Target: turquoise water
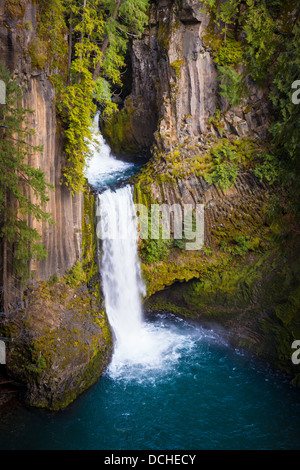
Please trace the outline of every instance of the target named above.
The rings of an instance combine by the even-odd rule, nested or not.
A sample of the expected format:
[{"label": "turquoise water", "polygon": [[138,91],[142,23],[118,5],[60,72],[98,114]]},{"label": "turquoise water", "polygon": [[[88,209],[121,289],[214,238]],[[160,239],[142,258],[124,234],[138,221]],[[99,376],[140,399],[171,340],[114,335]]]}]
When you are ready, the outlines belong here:
[{"label": "turquoise water", "polygon": [[141,364],[125,364],[117,369],[107,371],[98,383],[80,397],[64,411],[55,413],[20,407],[13,408],[1,416],[0,431],[0,449],[10,449],[127,450],[144,450],[259,449],[300,449],[300,394],[277,374],[247,357],[237,350],[233,350],[215,333],[167,314],[160,314],[147,319],[147,324],[150,329],[168,341],[168,347],[158,361]]}]

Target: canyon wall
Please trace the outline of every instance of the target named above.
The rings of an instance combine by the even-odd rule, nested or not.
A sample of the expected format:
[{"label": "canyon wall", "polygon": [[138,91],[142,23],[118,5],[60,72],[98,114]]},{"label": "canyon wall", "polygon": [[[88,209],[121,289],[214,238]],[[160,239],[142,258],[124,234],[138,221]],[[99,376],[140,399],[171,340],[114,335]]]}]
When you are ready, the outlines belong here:
[{"label": "canyon wall", "polygon": [[47,250],[48,254],[47,258],[39,262],[31,260],[30,270],[35,280],[47,280],[52,275],[63,276],[81,256],[81,228],[83,209],[83,199],[82,194],[72,196],[69,190],[62,182],[61,170],[65,163],[63,155],[63,135],[56,117],[55,98],[55,92],[49,76],[46,63],[44,68],[32,67],[30,55],[28,51],[29,45],[38,40],[36,34],[38,5],[33,2],[19,2],[13,15],[5,1],[0,4],[0,60],[6,64],[16,80],[24,90],[24,100],[20,105],[34,112],[28,116],[28,125],[36,131],[28,143],[35,146],[43,146],[43,151],[32,155],[28,163],[34,167],[42,169],[45,174],[46,180],[54,186],[54,190],[49,191],[49,201],[44,209],[51,213],[55,224],[53,225],[32,222],[42,236],[42,242]]},{"label": "canyon wall", "polygon": [[[32,110],[32,114],[28,115],[28,126],[36,132],[28,138],[28,145],[44,147],[42,152],[34,152],[29,158],[27,163],[34,168],[39,168],[44,172],[46,180],[55,187],[49,191],[49,200],[43,209],[51,214],[54,225],[33,220],[28,216],[28,224],[36,229],[42,237],[41,241],[47,251],[47,258],[40,261],[31,259],[29,268],[31,277],[24,285],[16,279],[12,265],[12,254],[1,243],[2,302],[6,316],[1,314],[0,337],[6,342],[6,373],[20,385],[21,397],[29,405],[61,410],[98,379],[109,362],[112,351],[112,341],[110,329],[102,303],[98,274],[94,219],[94,196],[88,191],[73,196],[62,180],[62,169],[66,163],[63,148],[64,133],[56,112],[56,93],[52,83],[47,59],[43,65],[35,64],[29,50],[32,44],[40,54],[37,27],[39,17],[38,2],[27,0],[12,2],[8,0],[0,2],[0,61],[6,64],[19,86],[24,88],[24,97],[19,106]],[[35,201],[33,192],[26,195]]]},{"label": "canyon wall", "polygon": [[[284,248],[274,242],[278,237],[278,227],[271,222],[266,208],[280,190],[261,181],[254,175],[252,163],[261,151],[259,144],[266,141],[270,122],[270,105],[267,98],[268,90],[254,85],[247,77],[248,93],[238,106],[233,107],[220,93],[219,75],[209,37],[209,18],[202,10],[202,2],[187,0],[180,2],[158,0],[152,3],[149,26],[140,41],[132,41],[132,93],[125,99],[124,106],[112,121],[112,128],[117,131],[103,129],[116,153],[121,149],[125,154],[127,144],[138,153],[152,151],[152,157],[149,163],[133,180],[136,202],[148,206],[155,204],[204,205],[204,245],[202,250],[186,251],[181,241],[163,247],[142,241],[140,247],[144,276],[147,286],[146,309],[171,311],[220,330],[235,347],[244,347],[288,374],[299,385],[299,370],[291,362],[291,346],[299,331],[297,284],[299,280],[297,265],[299,257],[299,244],[295,237],[290,237]],[[250,164],[245,166],[241,165],[238,174],[228,187],[209,183],[206,177],[214,167],[211,149],[221,149],[224,144],[232,147],[237,157],[244,155]],[[161,249],[162,255],[160,259],[152,257],[155,249]],[[121,132],[125,121],[126,133]]]},{"label": "canyon wall", "polygon": [[149,25],[146,29],[141,40],[134,40],[131,47],[132,89],[131,94],[125,99],[124,106],[118,115],[103,125],[103,131],[115,153],[125,153],[129,151],[137,153],[148,152],[155,143],[162,152],[167,152],[176,146],[192,144],[199,152],[204,149],[209,136],[220,137],[219,131],[209,121],[218,109],[222,113],[223,136],[229,135],[261,137],[265,135],[268,124],[268,105],[263,91],[248,81],[249,98],[234,108],[230,107],[228,101],[220,95],[220,86],[218,70],[213,58],[213,53],[207,35],[209,16],[203,12],[202,1],[185,1],[158,0],[151,3]]}]

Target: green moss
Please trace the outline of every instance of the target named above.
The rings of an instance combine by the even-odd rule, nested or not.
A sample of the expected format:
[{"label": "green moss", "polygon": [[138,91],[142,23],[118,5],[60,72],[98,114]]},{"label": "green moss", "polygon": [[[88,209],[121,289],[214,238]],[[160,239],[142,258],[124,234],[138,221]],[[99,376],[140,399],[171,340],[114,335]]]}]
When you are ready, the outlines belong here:
[{"label": "green moss", "polygon": [[169,48],[171,37],[171,31],[170,24],[168,23],[160,23],[159,25],[157,39],[158,37],[158,42],[160,46],[166,50],[170,49]]},{"label": "green moss", "polygon": [[[262,194],[254,195],[246,201],[241,201],[237,207],[229,213],[218,211],[218,223],[209,227],[210,235],[210,245],[197,252],[187,252],[174,242],[165,260],[149,260],[143,257],[142,270],[147,288],[146,308],[157,310],[168,310],[176,314],[195,319],[205,324],[218,323],[229,331],[232,343],[238,347],[242,347],[267,360],[276,367],[295,378],[293,383],[297,383],[297,372],[291,361],[291,345],[293,340],[300,338],[300,288],[299,252],[296,241],[289,237],[290,244],[278,245],[278,230],[274,231],[273,226],[268,224],[264,201],[266,197]],[[146,169],[135,177],[135,197],[140,203],[147,194],[147,201],[153,201],[152,186],[154,183],[153,194],[163,193],[161,184],[166,173],[166,163],[172,163],[172,169],[182,162],[182,150],[178,147],[167,155],[156,154]],[[236,154],[242,168],[249,172],[256,164],[257,156],[262,149],[261,144],[248,139],[234,139],[226,142]],[[170,176],[167,181],[168,190],[177,185],[178,177]],[[282,230],[289,230],[284,223],[279,230],[282,238]],[[189,162],[196,162],[195,156]]]},{"label": "green moss", "polygon": [[134,135],[132,121],[134,117],[137,107],[130,97],[125,100],[124,107],[120,112],[112,114],[112,116],[103,121],[101,126],[104,137],[109,143],[115,154],[124,154],[131,153],[135,154],[139,152],[137,148],[137,143]]},{"label": "green moss", "polygon": [[[112,334],[104,311],[98,301],[97,295],[93,295],[84,285],[80,284],[75,287],[66,283],[64,279],[59,279],[54,284],[42,283],[28,298],[28,312],[23,322],[22,333],[27,332],[31,337],[11,347],[9,351],[9,369],[11,374],[26,387],[25,401],[31,405],[56,410],[63,408],[73,401],[76,397],[94,383],[101,375],[108,363],[112,350]],[[72,368],[74,372],[70,375]],[[24,316],[24,312],[19,314]]]},{"label": "green moss", "polygon": [[[288,374],[291,378],[295,377],[293,384],[297,383],[296,375],[297,371],[291,361],[291,344],[295,339],[299,339],[300,329],[299,307],[300,303],[299,274],[299,257],[297,247],[289,246],[285,253],[275,249],[265,252],[256,252],[255,256],[249,251],[246,256],[231,260],[226,256],[217,256],[214,251],[212,257],[194,264],[196,273],[190,281],[181,283],[165,290],[164,287],[173,283],[182,276],[188,281],[188,271],[181,266],[181,275],[172,270],[172,265],[168,264],[169,272],[162,263],[158,269],[159,275],[164,277],[164,282],[157,283],[153,271],[149,268],[147,279],[150,287],[150,296],[145,303],[146,308],[161,310],[165,309],[180,315],[196,319],[204,324],[216,323],[222,325],[229,333],[230,342],[238,347],[244,347],[268,361],[277,368]],[[181,262],[177,258],[177,265]]]},{"label": "green moss", "polygon": [[24,17],[26,5],[26,0],[6,0],[5,6],[11,17],[20,19]]},{"label": "green moss", "polygon": [[46,361],[43,355],[41,354],[34,363],[24,365],[29,372],[33,372],[35,374],[40,374],[45,370],[47,366]]},{"label": "green moss", "polygon": [[96,257],[97,249],[96,231],[95,220],[95,197],[87,186],[83,194],[84,202],[83,212],[82,227],[82,267],[87,284],[90,283],[93,278],[98,272],[97,255]]},{"label": "green moss", "polygon": [[[210,160],[212,163],[210,169],[203,174],[206,181],[210,184],[216,183],[221,189],[228,189],[235,184],[239,172],[253,170],[255,167],[260,155],[264,151],[262,143],[248,138],[232,139],[222,138],[224,139],[219,139],[209,149]],[[215,119],[211,117],[211,124],[216,121],[220,122],[220,115],[217,115]]]},{"label": "green moss", "polygon": [[216,48],[215,55],[215,62],[219,65],[239,65],[243,60],[243,48],[241,43],[233,38],[227,35],[226,41],[222,43]]},{"label": "green moss", "polygon": [[182,60],[178,59],[178,60],[172,62],[170,65],[175,71],[176,77],[179,78],[181,77],[181,68],[185,65],[185,61],[181,59]]},{"label": "green moss", "polygon": [[44,67],[48,57],[47,52],[47,43],[42,40],[38,37],[37,37],[30,41],[30,42],[28,46],[28,51],[31,58],[31,64],[32,68],[38,68],[42,69]]}]

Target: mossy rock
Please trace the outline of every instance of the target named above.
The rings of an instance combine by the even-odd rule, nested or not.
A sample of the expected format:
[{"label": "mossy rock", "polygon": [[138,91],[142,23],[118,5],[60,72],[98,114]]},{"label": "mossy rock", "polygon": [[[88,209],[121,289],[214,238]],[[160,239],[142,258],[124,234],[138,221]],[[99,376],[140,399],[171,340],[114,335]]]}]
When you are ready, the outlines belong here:
[{"label": "mossy rock", "polygon": [[84,283],[75,288],[66,283],[63,278],[53,284],[43,283],[36,289],[29,293],[27,299],[27,311],[19,313],[22,327],[18,333],[20,340],[9,343],[7,354],[7,367],[9,375],[24,386],[24,400],[28,405],[55,410],[64,408],[98,380],[109,363],[112,352],[112,334],[104,311],[100,309],[96,294],[89,291]]},{"label": "mossy rock", "polygon": [[298,268],[299,260],[298,251],[290,247],[289,257],[286,261],[281,252],[273,251],[254,257],[250,255],[231,264],[218,262],[199,273],[198,279],[193,279],[187,282],[176,283],[172,286],[157,292],[145,300],[145,308],[155,310],[166,310],[182,316],[196,320],[205,325],[221,326],[227,340],[235,347],[245,348],[290,376],[294,385],[299,382],[297,366],[293,365],[291,358],[293,352],[291,346],[294,340],[299,339],[300,330],[299,301],[299,277]]}]

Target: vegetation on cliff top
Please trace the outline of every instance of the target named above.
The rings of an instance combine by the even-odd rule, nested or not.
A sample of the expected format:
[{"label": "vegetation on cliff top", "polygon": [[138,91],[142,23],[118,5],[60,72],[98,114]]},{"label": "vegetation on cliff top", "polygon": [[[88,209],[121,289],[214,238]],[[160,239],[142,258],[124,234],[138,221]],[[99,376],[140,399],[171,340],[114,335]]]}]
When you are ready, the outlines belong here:
[{"label": "vegetation on cliff top", "polygon": [[109,362],[112,351],[112,338],[111,331],[104,308],[98,276],[97,253],[97,245],[94,214],[94,195],[87,189],[84,193],[84,215],[82,221],[82,237],[83,253],[82,260],[77,262],[70,271],[60,278],[55,273],[48,281],[40,282],[34,288],[29,285],[26,290],[24,307],[14,314],[12,322],[4,318],[0,326],[0,335],[11,339],[7,350],[10,374],[20,383],[25,385],[25,401],[31,405],[56,410],[64,408],[99,378]]}]

